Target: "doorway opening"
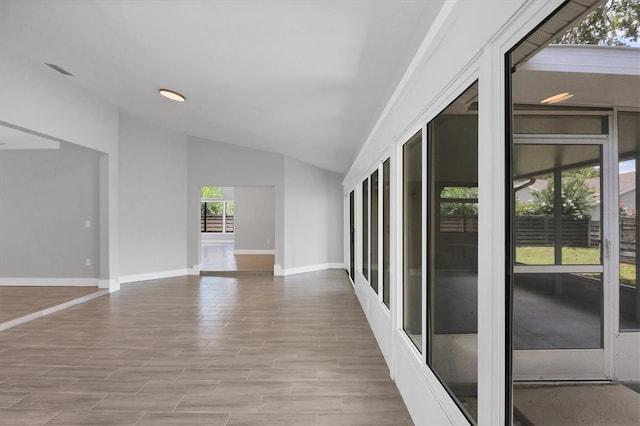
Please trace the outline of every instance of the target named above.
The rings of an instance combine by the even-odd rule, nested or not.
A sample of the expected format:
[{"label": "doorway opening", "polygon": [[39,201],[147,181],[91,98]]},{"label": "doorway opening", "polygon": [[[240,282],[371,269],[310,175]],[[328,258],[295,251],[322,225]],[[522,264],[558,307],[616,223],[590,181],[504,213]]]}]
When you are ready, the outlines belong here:
[{"label": "doorway opening", "polygon": [[250,272],[273,273],[275,247],[274,187],[239,187],[207,186],[201,188],[200,213],[200,229],[201,275],[238,272]]}]

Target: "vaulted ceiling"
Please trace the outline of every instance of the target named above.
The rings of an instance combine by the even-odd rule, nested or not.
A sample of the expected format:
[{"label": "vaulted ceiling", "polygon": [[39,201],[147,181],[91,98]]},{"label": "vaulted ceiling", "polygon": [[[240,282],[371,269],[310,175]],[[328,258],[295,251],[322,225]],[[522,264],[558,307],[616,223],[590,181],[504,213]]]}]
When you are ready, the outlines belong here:
[{"label": "vaulted ceiling", "polygon": [[[38,65],[53,63],[71,72],[74,76],[59,76],[83,87],[128,113],[155,124],[193,136],[285,154],[329,170],[344,172],[367,137],[445,0],[329,0],[319,1],[267,0],[172,1],[166,0],[3,0],[0,4],[0,44],[23,55]],[[188,100],[183,103],[173,102],[159,96],[157,90],[164,87],[181,92]]]}]

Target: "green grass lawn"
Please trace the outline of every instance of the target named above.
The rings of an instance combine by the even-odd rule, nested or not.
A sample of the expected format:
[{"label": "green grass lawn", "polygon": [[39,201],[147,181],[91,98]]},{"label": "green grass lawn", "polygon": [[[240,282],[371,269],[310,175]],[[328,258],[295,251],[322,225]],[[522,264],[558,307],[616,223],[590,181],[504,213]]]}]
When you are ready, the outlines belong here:
[{"label": "green grass lawn", "polygon": [[[553,247],[516,247],[516,262],[534,265],[554,265],[554,251]],[[585,265],[592,264],[600,264],[600,250],[596,248],[568,247],[563,247],[562,254],[563,264],[581,264]],[[620,283],[635,287],[636,267],[634,264],[620,263]]]}]

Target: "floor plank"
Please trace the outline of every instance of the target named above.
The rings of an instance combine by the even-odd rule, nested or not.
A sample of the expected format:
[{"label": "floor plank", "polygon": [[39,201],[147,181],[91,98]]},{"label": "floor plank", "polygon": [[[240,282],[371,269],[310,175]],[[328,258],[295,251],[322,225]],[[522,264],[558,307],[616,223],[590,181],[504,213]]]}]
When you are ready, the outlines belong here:
[{"label": "floor plank", "polygon": [[96,287],[68,286],[53,286],[49,287],[45,286],[30,287],[26,286],[0,286],[0,323],[6,322],[70,301],[74,299],[94,293],[100,290]]},{"label": "floor plank", "polygon": [[313,425],[322,424],[410,424],[409,416],[397,389],[390,378],[384,361],[352,289],[343,271],[323,271],[289,277],[275,277],[267,275],[240,275],[233,277],[178,277],[122,285],[122,291],[95,299],[0,333],[0,418],[14,424],[212,424],[226,425],[271,424]]},{"label": "floor plank", "polygon": [[273,272],[275,256],[274,254],[235,254],[235,245],[232,243],[204,243],[201,247],[201,263],[203,272]]}]

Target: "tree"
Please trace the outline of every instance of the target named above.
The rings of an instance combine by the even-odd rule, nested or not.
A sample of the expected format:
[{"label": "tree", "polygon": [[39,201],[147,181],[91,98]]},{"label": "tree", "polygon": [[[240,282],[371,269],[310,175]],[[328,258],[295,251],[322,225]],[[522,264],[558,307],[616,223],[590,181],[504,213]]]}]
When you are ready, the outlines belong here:
[{"label": "tree", "polygon": [[202,187],[201,192],[201,198],[223,198],[223,193],[221,187],[217,186],[213,187]]},{"label": "tree", "polygon": [[205,205],[206,207],[206,211],[207,215],[217,216],[221,216],[223,211],[223,202],[201,202],[201,215],[204,215],[205,209]]},{"label": "tree", "polygon": [[[478,207],[477,203],[478,193],[477,187],[445,187],[440,193],[441,201],[440,208],[441,216],[478,216]],[[451,203],[447,199],[453,199]],[[462,200],[470,200],[467,202]]]},{"label": "tree", "polygon": [[640,0],[607,0],[605,3],[595,9],[579,24],[571,29],[553,43],[557,44],[580,44],[614,46],[628,46],[638,41],[640,22]]},{"label": "tree", "polygon": [[[586,218],[590,217],[590,208],[595,204],[592,198],[594,191],[586,183],[586,178],[578,172],[574,173],[567,173],[562,181],[562,214],[568,216],[578,219]],[[554,183],[553,178],[550,178],[545,188],[532,192],[532,200],[526,207],[522,208],[524,214],[543,215],[554,215]]]}]

